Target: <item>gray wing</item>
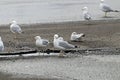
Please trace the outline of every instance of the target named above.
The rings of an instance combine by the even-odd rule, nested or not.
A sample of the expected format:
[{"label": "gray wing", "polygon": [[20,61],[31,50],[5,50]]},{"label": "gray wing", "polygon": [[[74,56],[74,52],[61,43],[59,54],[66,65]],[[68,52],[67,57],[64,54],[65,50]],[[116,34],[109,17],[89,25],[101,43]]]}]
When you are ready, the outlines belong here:
[{"label": "gray wing", "polygon": [[16,33],[22,33],[22,31],[19,25],[13,25],[12,29],[10,30]]},{"label": "gray wing", "polygon": [[0,42],[0,51],[3,51],[4,49],[4,47],[3,42]]},{"label": "gray wing", "polygon": [[49,41],[48,40],[44,40],[43,38],[42,44],[44,45],[48,45],[49,43]]},{"label": "gray wing", "polygon": [[103,9],[107,12],[114,11],[108,6],[110,5],[104,4],[103,7]]},{"label": "gray wing", "polygon": [[70,44],[66,42],[59,42],[59,46],[64,47],[66,49],[76,48],[75,47],[75,46]]},{"label": "gray wing", "polygon": [[87,14],[84,14],[84,18],[87,20],[90,20],[91,18],[91,17],[89,13],[85,13]]}]

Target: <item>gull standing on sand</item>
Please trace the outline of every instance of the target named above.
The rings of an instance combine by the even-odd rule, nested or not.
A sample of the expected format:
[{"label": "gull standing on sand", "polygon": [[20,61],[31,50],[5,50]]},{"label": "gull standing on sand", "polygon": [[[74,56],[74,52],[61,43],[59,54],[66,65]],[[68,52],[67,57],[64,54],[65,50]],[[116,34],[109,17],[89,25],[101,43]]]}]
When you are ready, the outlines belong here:
[{"label": "gull standing on sand", "polygon": [[39,36],[37,36],[35,37],[36,41],[35,43],[37,47],[41,47],[39,48],[45,47],[49,45],[49,40],[45,39],[43,39]]},{"label": "gull standing on sand", "polygon": [[78,34],[77,32],[72,32],[70,40],[73,41],[82,41],[82,38],[85,37],[85,34],[83,33]]},{"label": "gull standing on sand", "polygon": [[88,11],[88,7],[84,7],[82,8],[84,19],[87,20],[91,20],[91,16]]},{"label": "gull standing on sand", "polygon": [[105,17],[106,17],[108,12],[120,12],[117,10],[113,10],[109,5],[105,4],[104,0],[101,0],[100,4],[100,8],[104,13],[105,11]]},{"label": "gull standing on sand", "polygon": [[12,25],[11,23],[10,28],[11,32],[15,34],[15,39],[17,35],[17,34],[21,34],[22,33],[22,29],[20,27],[17,23],[16,21],[12,21]]},{"label": "gull standing on sand", "polygon": [[4,51],[4,45],[2,40],[0,36],[0,52],[3,51]]},{"label": "gull standing on sand", "polygon": [[54,47],[61,50],[60,54],[59,55],[59,56],[63,56],[64,54],[63,55],[63,50],[69,49],[73,49],[77,47],[78,46],[75,46],[71,44],[70,44],[66,41],[64,41],[63,37],[58,37],[58,35],[56,33],[54,36],[54,42],[53,40]]}]

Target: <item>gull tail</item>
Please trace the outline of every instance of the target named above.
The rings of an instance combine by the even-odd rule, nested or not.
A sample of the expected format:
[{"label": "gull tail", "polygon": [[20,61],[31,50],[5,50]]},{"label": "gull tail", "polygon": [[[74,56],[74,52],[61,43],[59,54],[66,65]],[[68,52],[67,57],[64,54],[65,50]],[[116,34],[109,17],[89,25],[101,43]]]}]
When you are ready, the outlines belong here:
[{"label": "gull tail", "polygon": [[78,46],[75,46],[75,48],[78,48]]}]

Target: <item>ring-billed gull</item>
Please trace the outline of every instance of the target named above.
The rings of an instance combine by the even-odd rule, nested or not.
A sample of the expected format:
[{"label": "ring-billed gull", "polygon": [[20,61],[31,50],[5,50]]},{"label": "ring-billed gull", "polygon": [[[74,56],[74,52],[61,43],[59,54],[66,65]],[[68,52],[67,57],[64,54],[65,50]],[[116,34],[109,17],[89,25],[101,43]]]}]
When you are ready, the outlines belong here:
[{"label": "ring-billed gull", "polygon": [[54,42],[53,40],[54,47],[61,50],[60,54],[59,55],[59,56],[63,56],[64,55],[63,50],[69,49],[73,49],[77,47],[78,46],[75,46],[71,44],[70,44],[66,41],[62,38],[64,37],[58,37],[56,33],[54,36]]},{"label": "ring-billed gull", "polygon": [[37,47],[45,47],[49,45],[49,41],[47,39],[43,39],[39,36],[37,36],[35,37],[36,41],[37,42],[35,42]]},{"label": "ring-billed gull", "polygon": [[[37,36],[35,37],[36,41],[35,43],[37,47],[41,50],[45,50],[47,48],[45,47],[49,45],[49,40],[45,39],[43,39],[39,36]],[[43,54],[44,56],[44,53]]]},{"label": "ring-billed gull", "polygon": [[12,24],[10,25],[10,29],[12,33],[19,34],[23,33],[22,32],[22,30],[20,26],[18,25],[16,21],[12,21]]},{"label": "ring-billed gull", "polygon": [[[13,38],[17,39],[17,35],[22,33],[22,29],[21,28],[17,23],[16,21],[12,21],[11,25],[10,26],[10,31],[15,34],[15,37]],[[18,40],[16,40],[16,44],[18,44]]]},{"label": "ring-billed gull", "polygon": [[4,51],[4,45],[2,40],[0,36],[0,51]]},{"label": "ring-billed gull", "polygon": [[117,10],[113,10],[109,5],[104,2],[104,0],[101,0],[100,4],[100,8],[104,13],[105,11],[105,17],[106,17],[108,12],[120,12]]},{"label": "ring-billed gull", "polygon": [[85,37],[85,34],[83,33],[78,34],[77,32],[72,32],[70,40],[73,41],[82,41],[82,38]]},{"label": "ring-billed gull", "polygon": [[84,19],[86,20],[90,20],[91,18],[91,16],[89,12],[88,11],[88,7],[84,7],[82,8]]}]

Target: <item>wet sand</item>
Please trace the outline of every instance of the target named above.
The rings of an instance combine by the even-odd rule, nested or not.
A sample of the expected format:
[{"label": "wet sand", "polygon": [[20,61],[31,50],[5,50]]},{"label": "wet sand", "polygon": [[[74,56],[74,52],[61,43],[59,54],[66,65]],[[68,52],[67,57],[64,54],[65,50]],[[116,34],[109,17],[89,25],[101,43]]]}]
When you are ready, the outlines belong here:
[{"label": "wet sand", "polygon": [[[97,80],[95,79],[102,80],[119,80],[119,71],[120,64],[119,66],[120,60],[119,61],[120,56],[118,55],[109,55],[103,56],[101,55],[97,56],[93,55],[89,56],[81,56],[80,54],[80,56],[68,58],[48,57],[42,57],[44,58],[38,57],[34,58],[36,57],[26,59],[4,60],[0,61],[0,68],[1,72],[5,72],[0,78],[3,80],[14,79],[12,78],[23,80],[24,76],[22,75],[26,75],[24,79],[33,80],[54,80],[58,79],[63,80],[82,80]],[[21,27],[24,32],[23,34],[18,36],[19,42],[18,40],[19,43],[16,42],[18,41],[14,39],[14,34],[10,32],[9,27],[9,25],[6,25],[0,26],[0,35],[5,45],[5,51],[8,51],[11,47],[11,50],[15,50],[15,47],[19,48],[24,47],[36,48],[35,45],[35,41],[34,37],[38,35],[39,35],[44,38],[49,39],[52,43],[53,39],[53,34],[57,33],[63,37],[72,44],[80,46],[80,48],[91,48],[110,47],[120,47],[120,20],[113,20],[105,21],[101,20],[103,21],[91,21],[88,23],[87,21],[75,22],[58,23],[40,24],[34,24],[30,25],[20,24]],[[83,41],[84,42],[71,42],[70,40],[70,36],[73,31],[75,31],[79,33],[85,33],[86,35]],[[53,48],[52,44],[47,48]],[[39,78],[43,76],[43,79]]]}]

